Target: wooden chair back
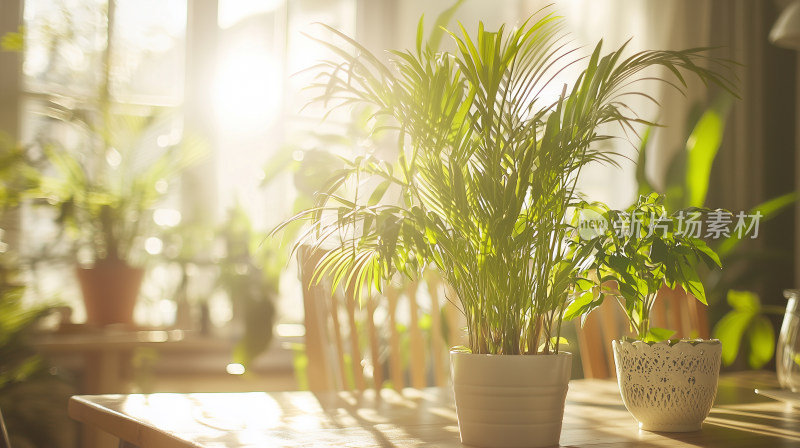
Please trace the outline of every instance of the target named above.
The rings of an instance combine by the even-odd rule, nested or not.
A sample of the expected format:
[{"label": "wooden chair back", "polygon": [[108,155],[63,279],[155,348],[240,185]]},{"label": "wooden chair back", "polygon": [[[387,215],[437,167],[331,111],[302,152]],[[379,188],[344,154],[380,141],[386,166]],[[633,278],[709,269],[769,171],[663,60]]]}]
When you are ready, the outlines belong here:
[{"label": "wooden chair back", "polygon": [[313,253],[310,248],[301,248],[298,257],[304,300],[308,389],[314,391],[337,390],[360,390],[385,387],[388,382],[396,391],[408,386],[417,388],[446,385],[449,381],[449,345],[459,345],[459,311],[447,300],[453,296],[445,291],[444,282],[432,272],[418,281],[406,281],[385,289],[385,296],[375,294],[362,298],[362,303],[358,303],[353,291],[332,290],[332,283],[329,279],[313,282],[313,270],[323,253],[319,251]]},{"label": "wooden chair back", "polygon": [[9,438],[3,418],[1,410],[0,413],[0,448],[10,448],[10,443]]},{"label": "wooden chair back", "polygon": [[[611,341],[626,336],[634,337],[622,308],[614,298],[608,297],[599,308],[591,313],[582,328],[577,318],[575,321],[581,361],[585,378],[614,378],[616,374]],[[674,290],[664,287],[659,292],[651,314],[652,326],[676,330],[675,338],[709,338],[710,331],[706,306],[682,290]]]}]

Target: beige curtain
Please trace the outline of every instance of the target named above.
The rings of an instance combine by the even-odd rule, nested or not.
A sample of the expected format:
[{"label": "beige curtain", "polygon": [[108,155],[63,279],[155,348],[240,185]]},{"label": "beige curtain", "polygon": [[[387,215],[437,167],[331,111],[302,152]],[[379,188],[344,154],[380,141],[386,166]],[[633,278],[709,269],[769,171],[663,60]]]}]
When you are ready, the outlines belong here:
[{"label": "beige curtain", "polygon": [[[795,166],[796,154],[795,130],[797,126],[796,104],[797,72],[796,68],[797,52],[772,46],[768,41],[767,36],[779,13],[779,2],[767,1],[739,0],[729,1],[713,0],[711,46],[721,46],[716,52],[721,56],[733,59],[741,64],[739,84],[742,98],[734,107],[729,118],[724,142],[716,161],[708,203],[733,210],[747,210],[769,199],[794,190],[796,174]],[[790,208],[771,221],[762,224],[758,238],[748,242],[747,265],[733,265],[730,269],[741,269],[743,273],[756,274],[755,281],[743,275],[744,284],[733,284],[734,288],[755,290],[760,293],[762,301],[784,306],[781,289],[797,286],[796,282],[800,275],[794,276],[797,254],[792,249],[797,238],[796,217]]]}]

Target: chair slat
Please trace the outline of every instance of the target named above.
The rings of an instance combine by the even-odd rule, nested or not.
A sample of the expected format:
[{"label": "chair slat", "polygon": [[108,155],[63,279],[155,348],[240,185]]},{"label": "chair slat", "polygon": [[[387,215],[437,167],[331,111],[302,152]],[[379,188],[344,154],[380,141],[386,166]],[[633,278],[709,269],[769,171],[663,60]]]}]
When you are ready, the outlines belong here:
[{"label": "chair slat", "polygon": [[6,428],[2,414],[0,411],[0,448],[9,448],[11,447],[8,434]]},{"label": "chair slat", "polygon": [[338,377],[335,382],[335,388],[338,390],[344,390],[348,389],[347,378],[348,378],[345,357],[344,344],[342,334],[342,329],[339,318],[339,301],[338,294],[335,292],[329,295],[330,305],[330,315],[336,356],[335,360],[336,368],[334,371],[338,373]]},{"label": "chair slat", "polygon": [[688,311],[686,305],[686,296],[682,293],[665,287],[660,290],[656,303],[668,303],[670,319],[669,328],[677,332],[675,337],[681,338],[688,337],[691,330],[691,323],[688,316]]},{"label": "chair slat", "polygon": [[601,320],[602,334],[599,338],[603,349],[602,353],[605,353],[608,369],[605,378],[614,378],[616,375],[613,352],[612,340],[629,334],[627,321],[618,317],[622,316],[622,311],[614,298],[609,298],[599,309]]},{"label": "chair slat", "polygon": [[410,365],[411,386],[415,388],[425,388],[427,382],[425,377],[426,365],[425,347],[424,347],[422,331],[419,324],[419,306],[417,302],[417,294],[418,282],[411,282],[404,290],[409,305],[410,319],[409,331],[410,349],[409,365]]},{"label": "chair slat", "polygon": [[446,384],[447,380],[447,375],[445,371],[444,355],[446,354],[445,345],[443,338],[443,334],[441,314],[439,289],[441,283],[435,275],[428,274],[425,279],[431,302],[430,308],[431,318],[431,333],[430,338],[434,381],[436,386],[442,386]]},{"label": "chair slat", "polygon": [[651,324],[653,327],[664,328],[675,328],[675,323],[680,321],[674,318],[668,311],[669,309],[670,313],[674,308],[667,302],[671,302],[667,296],[669,296],[671,291],[667,288],[662,288],[659,294],[659,298],[654,302],[651,314]]},{"label": "chair slat", "polygon": [[322,391],[334,389],[334,381],[330,374],[331,370],[328,353],[328,345],[323,342],[328,340],[327,330],[328,326],[327,318],[328,314],[324,290],[320,285],[312,283],[313,271],[320,256],[311,252],[310,248],[302,247],[298,254],[299,275],[302,287],[304,300],[305,328],[305,348],[307,360],[307,379],[310,391]]},{"label": "chair slat", "polygon": [[[364,294],[360,304],[354,290],[346,290],[340,285],[332,292],[332,279],[326,277],[317,282],[313,272],[326,252],[303,246],[298,253],[306,317],[306,353],[308,357],[307,373],[311,390],[318,391],[376,388],[384,387],[387,379],[395,389],[399,390],[409,385],[416,388],[446,384],[448,376],[446,344],[443,328],[458,329],[458,324],[450,324],[450,307],[441,308],[440,297],[442,280],[435,276],[425,276],[417,282],[401,281],[398,285],[386,287],[382,294]],[[419,325],[429,308],[431,313],[430,328],[423,328]],[[429,305],[425,297],[431,297]]]},{"label": "chair slat", "polygon": [[398,324],[396,316],[396,312],[398,307],[399,295],[398,291],[394,288],[387,288],[386,294],[388,302],[388,310],[390,338],[390,356],[389,360],[390,374],[390,378],[393,388],[398,391],[405,387],[405,383],[403,375],[403,363],[400,345],[400,335],[398,331]]},{"label": "chair slat", "polygon": [[[357,300],[353,291],[349,290],[343,299],[346,303],[349,331],[350,353],[350,365],[355,387],[358,390],[366,390],[366,385],[363,373],[362,357],[359,342],[356,314]],[[346,361],[343,357],[341,361]]]},{"label": "chair slat", "polygon": [[380,341],[375,321],[375,312],[377,308],[377,299],[371,296],[367,302],[367,320],[372,368],[373,370],[373,387],[379,390],[382,386],[384,378],[383,373],[383,368],[380,357]]},{"label": "chair slat", "polygon": [[710,326],[708,314],[708,308],[693,297],[688,297],[689,305],[689,313],[693,323],[693,327],[697,329],[699,338],[708,339],[711,337]]},{"label": "chair slat", "polygon": [[445,282],[442,283],[445,301],[444,303],[445,311],[444,315],[447,317],[449,332],[449,346],[458,346],[467,345],[466,336],[464,331],[465,325],[463,313],[455,305],[458,301],[457,295],[451,286]]},{"label": "chair slat", "polygon": [[[587,378],[596,378],[601,379],[608,378],[610,371],[605,353],[604,344],[604,338],[598,337],[602,332],[602,328],[599,322],[601,318],[599,313],[591,313],[586,319],[582,327],[579,321],[575,322],[578,341],[580,348],[580,353],[584,376]],[[601,356],[597,356],[598,352]]]}]

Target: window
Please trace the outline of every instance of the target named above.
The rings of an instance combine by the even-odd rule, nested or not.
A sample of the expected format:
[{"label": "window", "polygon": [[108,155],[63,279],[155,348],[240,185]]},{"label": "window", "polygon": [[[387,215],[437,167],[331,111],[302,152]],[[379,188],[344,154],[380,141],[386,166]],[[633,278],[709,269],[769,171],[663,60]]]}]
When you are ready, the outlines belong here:
[{"label": "window", "polygon": [[[142,117],[159,114],[171,117],[144,128],[137,157],[130,164],[142,164],[181,137],[182,128],[179,110],[183,97],[186,2],[181,0],[143,2],[124,0],[61,0],[57,1],[25,0],[24,8],[25,49],[23,67],[22,120],[22,139],[36,158],[42,159],[47,148],[77,155],[90,175],[99,176],[103,169],[114,171],[122,162],[120,152],[113,148],[107,151],[97,141],[99,135],[110,130],[97,117],[105,106],[112,112]],[[74,253],[56,222],[55,209],[30,205],[23,208],[21,254],[30,266],[30,291],[35,298],[65,302],[74,308],[76,321],[83,320],[80,298],[72,270]],[[145,310],[140,317],[145,323],[164,324],[164,317]],[[168,209],[176,207],[178,198],[170,197],[163,206]],[[143,251],[148,234],[134,241]],[[144,300],[159,310],[158,301]],[[85,259],[88,254],[78,251],[78,260]],[[152,8],[159,8],[161,14],[151,14]]]}]

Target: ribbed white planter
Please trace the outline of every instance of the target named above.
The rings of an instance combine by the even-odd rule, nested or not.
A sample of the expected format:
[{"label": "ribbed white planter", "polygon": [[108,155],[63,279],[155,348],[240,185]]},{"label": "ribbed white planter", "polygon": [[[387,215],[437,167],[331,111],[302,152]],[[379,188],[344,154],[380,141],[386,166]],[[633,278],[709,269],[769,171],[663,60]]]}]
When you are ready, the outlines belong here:
[{"label": "ribbed white planter", "polygon": [[556,446],[559,442],[566,395],[571,371],[572,356],[569,352],[556,355],[496,355],[474,354],[453,351],[450,356],[452,369],[456,408],[462,444],[479,447],[537,447]]},{"label": "ribbed white planter", "polygon": [[631,342],[614,340],[613,344],[617,375],[623,403],[638,422],[641,429],[652,431],[681,432],[701,430],[703,420],[708,416],[716,394],[721,358],[721,344],[719,340],[683,340],[671,346],[667,341],[649,344],[639,341]]}]

